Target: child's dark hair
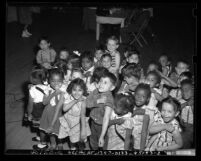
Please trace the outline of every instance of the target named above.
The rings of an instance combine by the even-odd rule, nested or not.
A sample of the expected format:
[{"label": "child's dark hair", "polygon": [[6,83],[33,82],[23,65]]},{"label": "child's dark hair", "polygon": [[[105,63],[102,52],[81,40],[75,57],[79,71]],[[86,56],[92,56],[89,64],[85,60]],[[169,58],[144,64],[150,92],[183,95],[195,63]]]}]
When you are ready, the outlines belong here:
[{"label": "child's dark hair", "polygon": [[186,78],[192,80],[193,78],[193,76],[191,72],[189,71],[184,71],[186,72],[182,72],[180,75],[181,78],[181,76],[188,77]]},{"label": "child's dark hair", "polygon": [[149,75],[154,75],[156,77],[157,83],[158,84],[160,84],[161,80],[161,78],[159,74],[155,71],[151,71],[147,73],[147,77]]},{"label": "child's dark hair", "polygon": [[180,63],[182,63],[186,64],[189,69],[190,65],[189,62],[183,59],[179,59],[181,60],[177,61],[176,66]]},{"label": "child's dark hair", "polygon": [[67,64],[65,60],[57,60],[57,62],[55,62],[54,66],[61,70],[64,74],[65,76],[67,73]]},{"label": "child's dark hair", "polygon": [[44,70],[42,69],[34,69],[31,71],[30,78],[30,82],[35,85],[39,84],[43,84],[46,79],[46,74]]},{"label": "child's dark hair", "polygon": [[91,78],[91,83],[95,82],[98,83],[103,75],[108,72],[109,72],[108,69],[107,69],[104,67],[96,67],[94,70],[93,74]]},{"label": "child's dark hair", "polygon": [[109,40],[114,40],[118,46],[119,42],[119,39],[115,36],[113,35],[109,37],[109,39],[108,37],[106,42],[107,44]]},{"label": "child's dark hair", "polygon": [[114,100],[114,101],[116,105],[117,106],[121,107],[127,110],[132,113],[133,112],[134,104],[134,96],[130,93],[124,93],[126,94],[121,93],[120,94],[116,94]]},{"label": "child's dark hair", "polygon": [[63,46],[60,48],[60,52],[63,51],[69,52],[69,49],[67,47]]},{"label": "child's dark hair", "polygon": [[105,50],[105,46],[103,44],[99,44],[99,45],[95,47],[95,50],[100,50],[104,51]]},{"label": "child's dark hair", "polygon": [[138,55],[139,60],[140,59],[140,55],[139,51],[135,50],[130,50],[132,51],[128,51],[127,55],[127,59],[128,58],[133,55]]},{"label": "child's dark hair", "polygon": [[39,39],[38,43],[39,41],[39,45],[41,41],[44,40],[48,43],[50,43],[50,41],[48,37],[46,36],[41,36]]},{"label": "child's dark hair", "polygon": [[193,83],[192,80],[188,79],[183,79],[185,80],[181,81],[180,85],[181,83],[181,87],[184,85],[189,84],[187,85],[192,85],[193,87]]},{"label": "child's dark hair", "polygon": [[174,88],[166,84],[164,84],[163,87],[164,89],[165,87],[168,91],[169,93],[173,88],[174,90]]},{"label": "child's dark hair", "polygon": [[52,68],[54,69],[50,69],[49,72],[49,80],[50,82],[50,78],[54,75],[59,75],[63,81],[64,77],[64,75],[63,71],[62,71],[58,68]]},{"label": "child's dark hair", "polygon": [[110,72],[105,72],[103,76],[102,77],[102,78],[106,78],[106,77],[110,79],[111,83],[115,86],[116,86],[117,80],[116,76],[112,73]]},{"label": "child's dark hair", "polygon": [[91,51],[84,51],[81,55],[80,57],[81,63],[83,59],[86,58],[92,62],[94,61],[94,56]]},{"label": "child's dark hair", "polygon": [[80,86],[81,89],[83,89],[83,95],[86,96],[87,96],[87,88],[85,83],[82,79],[78,78],[77,78],[73,80],[72,80],[68,86],[67,91],[69,94],[72,94],[72,89],[76,86]]},{"label": "child's dark hair", "polygon": [[138,91],[136,90],[142,89],[147,91],[147,95],[149,99],[151,96],[151,89],[149,85],[144,83],[140,83],[140,85],[139,83],[135,90],[136,93]]},{"label": "child's dark hair", "polygon": [[80,68],[73,68],[71,74],[71,75],[75,72],[79,72],[83,74],[84,73],[82,69]]},{"label": "child's dark hair", "polygon": [[112,56],[109,54],[103,54],[101,57],[101,62],[105,57],[109,57],[112,62]]},{"label": "child's dark hair", "polygon": [[138,79],[140,79],[141,74],[141,70],[139,69],[135,63],[129,63],[127,64],[123,67],[122,72],[123,77],[129,77],[129,79],[132,75],[133,76]]}]

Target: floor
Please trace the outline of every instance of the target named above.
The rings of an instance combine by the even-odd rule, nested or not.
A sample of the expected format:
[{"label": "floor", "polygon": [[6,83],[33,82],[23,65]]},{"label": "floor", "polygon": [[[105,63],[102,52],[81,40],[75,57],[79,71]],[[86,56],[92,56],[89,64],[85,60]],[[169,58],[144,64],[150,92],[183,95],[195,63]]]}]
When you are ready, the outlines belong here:
[{"label": "floor", "polygon": [[[56,51],[58,51],[60,47],[64,45],[70,48],[70,50],[78,50],[82,51],[91,49],[95,47],[97,43],[95,39],[95,31],[91,30],[89,31],[85,31],[82,25],[82,7],[75,7],[73,8],[68,8],[65,13],[59,13],[55,11],[43,10],[42,14],[35,14],[33,17],[33,23],[31,27],[32,37],[28,38],[21,38],[21,28],[20,24],[16,22],[8,23],[6,25],[6,83],[5,85],[6,89],[5,94],[6,98],[5,105],[5,116],[6,120],[5,124],[6,132],[5,134],[6,138],[5,149],[32,149],[32,146],[36,143],[31,140],[31,138],[36,135],[27,126],[23,126],[22,122],[23,114],[26,103],[27,90],[26,86],[28,79],[29,73],[32,67],[35,56],[35,50],[38,40],[41,35],[48,35]],[[163,52],[168,53],[172,58],[173,65],[178,59],[183,58],[189,61],[193,67],[192,58],[195,53],[195,47],[196,43],[195,38],[195,19],[192,15],[192,6],[171,6],[167,7],[161,6],[156,6],[154,9],[154,16],[150,24],[155,35],[154,38],[147,34],[148,45],[141,48],[139,48],[142,56],[142,64],[145,69],[150,61],[158,59],[158,56]],[[105,33],[101,33],[101,39],[104,39]],[[119,51],[123,51],[123,47],[121,44]],[[69,149],[67,145],[64,145],[65,149]]]}]

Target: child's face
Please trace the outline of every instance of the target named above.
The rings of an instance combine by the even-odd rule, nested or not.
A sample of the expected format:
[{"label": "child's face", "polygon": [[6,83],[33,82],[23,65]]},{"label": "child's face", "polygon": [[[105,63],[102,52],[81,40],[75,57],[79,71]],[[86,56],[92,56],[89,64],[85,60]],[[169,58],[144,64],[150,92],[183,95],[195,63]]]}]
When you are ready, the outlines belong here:
[{"label": "child's face", "polygon": [[178,81],[179,86],[180,84],[183,80],[188,79],[188,77],[183,75],[180,75]]},{"label": "child's face", "polygon": [[135,96],[135,105],[138,107],[140,107],[146,104],[147,102],[148,104],[148,95],[146,90],[142,89],[137,89],[139,90],[135,91],[134,98]]},{"label": "child's face", "polygon": [[51,76],[50,81],[50,85],[53,89],[58,90],[60,88],[61,88],[63,80],[60,75],[57,75],[55,74]]},{"label": "child's face", "polygon": [[43,50],[45,50],[49,48],[50,44],[51,43],[46,42],[48,41],[42,40],[41,41],[39,45],[39,47]]},{"label": "child's face", "polygon": [[152,88],[156,87],[157,83],[157,80],[155,75],[151,74],[149,74],[148,76],[147,74],[146,80],[150,86]]},{"label": "child's face", "polygon": [[83,74],[81,72],[75,71],[74,71],[71,76],[71,80],[73,80],[77,78],[83,79]]},{"label": "child's face", "polygon": [[107,68],[108,70],[111,66],[111,59],[109,57],[105,57],[101,60],[103,61],[101,62],[103,67]]},{"label": "child's face", "polygon": [[116,41],[112,40],[108,40],[107,44],[107,48],[109,52],[113,52],[116,51],[116,50],[119,46]]},{"label": "child's face", "polygon": [[59,57],[60,59],[65,60],[68,58],[69,54],[67,51],[61,51]]},{"label": "child's face", "polygon": [[139,83],[139,79],[133,76],[129,76],[131,77],[125,77],[124,79],[128,85],[129,89],[133,91],[135,91],[136,88]]},{"label": "child's face", "polygon": [[193,88],[191,84],[185,84],[182,86],[181,87],[182,96],[184,100],[188,100],[192,98],[194,94],[193,92]]},{"label": "child's face", "polygon": [[72,96],[75,97],[73,98],[77,100],[78,99],[83,96],[84,91],[83,90],[79,85],[74,85],[74,87],[72,89]]},{"label": "child's face", "polygon": [[188,65],[182,62],[180,62],[176,64],[178,65],[175,67],[176,74],[177,73],[179,75],[184,72],[187,71],[188,71]]},{"label": "child's face", "polygon": [[154,64],[151,64],[148,66],[147,73],[151,71],[153,71],[159,68]]},{"label": "child's face", "polygon": [[67,63],[67,67],[70,71],[72,68],[72,63],[70,62]]},{"label": "child's face", "polygon": [[162,104],[161,115],[165,123],[167,123],[173,120],[177,115],[177,114],[174,109],[174,106],[172,104],[165,102]]},{"label": "child's face", "polygon": [[83,58],[82,61],[82,68],[86,71],[90,69],[93,65],[93,62],[91,61],[87,58]]},{"label": "child's face", "polygon": [[100,80],[99,84],[97,85],[99,85],[98,88],[99,92],[103,92],[112,91],[114,88],[114,86],[111,81],[108,77],[102,77]]},{"label": "child's face", "polygon": [[100,60],[102,55],[103,55],[103,51],[102,50],[98,50],[95,52],[95,56],[97,60]]},{"label": "child's face", "polygon": [[139,62],[139,58],[137,54],[132,54],[132,55],[128,57],[128,60],[127,58],[128,63],[133,63],[138,64]]},{"label": "child's face", "polygon": [[163,98],[167,98],[169,95],[169,90],[167,88],[163,88],[162,92],[162,96]]},{"label": "child's face", "polygon": [[168,60],[166,56],[161,56],[159,59],[159,63],[160,63],[162,67],[164,67],[168,64]]}]

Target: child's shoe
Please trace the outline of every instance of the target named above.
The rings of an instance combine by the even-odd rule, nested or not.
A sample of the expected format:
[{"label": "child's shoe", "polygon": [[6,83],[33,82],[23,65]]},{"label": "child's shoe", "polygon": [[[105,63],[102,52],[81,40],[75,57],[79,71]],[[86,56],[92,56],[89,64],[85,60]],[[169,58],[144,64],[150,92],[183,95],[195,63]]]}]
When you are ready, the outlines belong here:
[{"label": "child's shoe", "polygon": [[47,144],[43,144],[39,143],[41,144],[33,145],[33,149],[36,150],[44,150],[48,149],[48,145]]},{"label": "child's shoe", "polygon": [[40,137],[38,136],[35,137],[34,138],[33,136],[32,141],[36,141],[39,142],[40,141]]}]

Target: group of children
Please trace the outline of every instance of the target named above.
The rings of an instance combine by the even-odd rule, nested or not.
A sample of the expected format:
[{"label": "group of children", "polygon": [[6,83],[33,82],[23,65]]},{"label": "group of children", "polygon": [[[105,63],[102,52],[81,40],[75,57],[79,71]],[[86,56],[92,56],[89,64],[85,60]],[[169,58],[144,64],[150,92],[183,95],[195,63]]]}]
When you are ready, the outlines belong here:
[{"label": "group of children", "polygon": [[[131,47],[126,49],[122,57],[118,51],[119,41],[114,35],[107,39],[106,47],[98,46],[94,52],[86,51],[81,53],[77,52],[71,53],[66,48],[62,48],[57,56],[48,39],[44,37],[40,39],[39,45],[40,49],[36,55],[37,67],[34,67],[30,74],[29,97],[29,102],[27,110],[27,114],[28,120],[32,122],[32,126],[38,129],[37,136],[32,139],[40,143],[33,146],[34,149],[57,149],[62,150],[64,145],[67,141],[71,150],[97,150],[101,149],[106,150],[146,150],[155,151],[174,150],[184,148],[194,148],[193,128],[194,108],[194,85],[192,73],[190,72],[188,63],[182,60],[178,61],[174,71],[167,54],[160,55],[159,63],[151,62],[145,73],[141,65],[140,53]],[[50,148],[48,143],[50,141]]]}]

